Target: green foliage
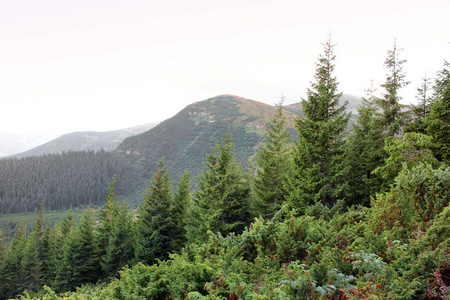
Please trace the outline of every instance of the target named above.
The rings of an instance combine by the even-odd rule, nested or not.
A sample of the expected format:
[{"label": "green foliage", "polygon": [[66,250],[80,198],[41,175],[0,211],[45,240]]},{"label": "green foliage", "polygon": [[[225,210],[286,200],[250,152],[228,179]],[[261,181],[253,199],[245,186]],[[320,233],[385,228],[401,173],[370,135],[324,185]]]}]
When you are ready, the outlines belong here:
[{"label": "green foliage", "polygon": [[384,165],[374,170],[373,173],[381,175],[384,180],[384,184],[388,185],[392,184],[397,176],[403,168],[410,169],[421,163],[425,164],[429,164],[435,167],[439,165],[430,148],[432,147],[432,138],[423,134],[413,132],[409,132],[399,137],[387,137],[385,140],[385,150],[389,157],[385,161]]},{"label": "green foliage", "polygon": [[448,167],[435,170],[429,165],[420,164],[410,170],[404,169],[395,180],[395,184],[388,193],[377,195],[377,199],[373,201],[373,218],[371,222],[375,231],[380,233],[387,230],[396,229],[397,232],[396,239],[401,239],[403,234],[413,230],[414,226],[427,227],[429,222],[439,214],[450,202],[450,168]]}]

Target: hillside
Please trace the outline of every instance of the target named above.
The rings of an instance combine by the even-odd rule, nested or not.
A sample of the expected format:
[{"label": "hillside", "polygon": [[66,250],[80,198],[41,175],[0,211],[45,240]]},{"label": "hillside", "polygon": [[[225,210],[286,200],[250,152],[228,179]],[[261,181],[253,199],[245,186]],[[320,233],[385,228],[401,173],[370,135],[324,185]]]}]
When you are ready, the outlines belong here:
[{"label": "hillside", "polygon": [[[118,193],[132,201],[139,201],[146,187],[150,185],[150,180],[159,160],[164,159],[166,165],[170,172],[170,180],[176,184],[186,169],[190,170],[192,177],[191,182],[195,182],[198,175],[204,168],[203,164],[207,155],[211,153],[211,148],[224,137],[227,131],[231,132],[234,139],[236,158],[246,169],[248,159],[255,154],[258,145],[262,140],[265,125],[275,115],[276,107],[259,102],[231,95],[223,95],[198,102],[188,106],[173,117],[161,123],[154,128],[139,135],[127,138],[117,149],[123,156],[124,168],[124,174],[118,184]],[[293,131],[295,114],[286,111],[285,115],[289,126]]]},{"label": "hillside", "polygon": [[157,125],[157,123],[150,123],[142,125],[119,130],[103,132],[93,132],[89,131],[85,132],[77,132],[66,134],[49,142],[13,156],[19,158],[31,156],[40,156],[46,154],[54,154],[61,153],[65,151],[98,151],[102,150],[109,151],[116,149],[121,142],[127,137],[147,131]]}]

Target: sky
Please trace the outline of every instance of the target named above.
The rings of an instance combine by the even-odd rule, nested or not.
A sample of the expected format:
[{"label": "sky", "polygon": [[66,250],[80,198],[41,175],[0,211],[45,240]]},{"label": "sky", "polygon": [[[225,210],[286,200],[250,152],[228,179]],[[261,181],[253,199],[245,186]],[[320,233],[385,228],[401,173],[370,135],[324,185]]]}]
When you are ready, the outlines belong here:
[{"label": "sky", "polygon": [[330,35],[335,47],[335,74],[341,92],[362,97],[372,81],[377,88],[385,81],[387,71],[384,66],[388,50],[393,49],[394,39],[401,50],[400,58],[407,60],[403,68],[410,85],[401,90],[404,103],[414,102],[417,89],[425,76],[432,77],[442,68],[444,59],[450,60],[450,0],[383,0],[371,1],[349,0],[334,1],[248,0],[158,0],[79,0],[75,1],[47,0],[0,0],[0,133],[33,135],[54,138],[63,134],[78,131],[109,131],[164,120],[173,116],[189,104],[223,94],[231,94],[270,104],[278,103],[281,95],[285,95],[285,104],[295,103],[306,97],[306,91],[314,79],[315,65]]}]

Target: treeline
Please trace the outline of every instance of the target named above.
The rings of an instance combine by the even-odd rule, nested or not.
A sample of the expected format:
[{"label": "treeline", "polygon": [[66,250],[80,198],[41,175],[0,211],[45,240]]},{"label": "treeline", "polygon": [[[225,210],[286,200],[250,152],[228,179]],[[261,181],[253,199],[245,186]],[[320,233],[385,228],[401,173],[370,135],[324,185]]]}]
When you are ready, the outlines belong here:
[{"label": "treeline", "polygon": [[35,157],[0,159],[0,213],[37,212],[44,199],[46,209],[56,210],[67,209],[84,204],[104,202],[107,189],[114,175],[120,176],[121,170],[117,156],[113,153],[104,151],[90,151],[86,152],[65,152],[61,154],[52,154]]},{"label": "treeline", "polygon": [[277,113],[268,125],[265,140],[258,149],[254,168],[247,172],[235,161],[233,136],[229,133],[208,155],[196,189],[192,193],[189,171],[185,172],[174,195],[164,160],[160,162],[135,217],[126,204],[118,205],[115,201],[114,181],[110,184],[107,203],[100,211],[97,223],[90,209],[76,225],[70,215],[57,227],[44,226],[45,216],[42,209],[33,231],[28,234],[20,229],[9,246],[0,250],[0,277],[2,297],[6,298],[23,293],[21,299],[249,299],[448,299],[450,280],[450,161],[450,65],[446,62],[431,86],[428,79],[419,90],[419,104],[408,109],[400,105],[399,91],[406,83],[398,48],[389,51],[385,64],[388,74],[380,96],[370,93],[359,110],[356,122],[348,132],[349,115],[339,101],[338,82],[333,76],[334,58],[332,43],[327,41],[317,64],[315,80],[302,103],[304,116],[296,121],[298,137],[293,143],[286,127],[281,102]]}]

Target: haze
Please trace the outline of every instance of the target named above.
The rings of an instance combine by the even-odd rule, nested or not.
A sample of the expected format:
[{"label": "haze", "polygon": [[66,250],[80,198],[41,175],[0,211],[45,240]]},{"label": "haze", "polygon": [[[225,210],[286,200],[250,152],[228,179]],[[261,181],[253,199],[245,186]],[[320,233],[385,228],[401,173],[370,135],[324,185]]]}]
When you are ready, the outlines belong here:
[{"label": "haze", "polygon": [[101,131],[114,130],[167,119],[191,103],[222,94],[232,94],[272,104],[278,102],[280,95],[285,94],[287,104],[300,101],[313,78],[316,61],[330,32],[336,47],[336,75],[342,92],[362,97],[372,78],[376,86],[384,82],[386,72],[383,63],[396,38],[399,47],[404,49],[400,57],[407,60],[404,69],[411,84],[401,92],[405,103],[412,102],[423,76],[433,77],[442,67],[444,58],[448,60],[450,36],[449,1],[306,1],[268,0],[255,1],[219,0],[167,1],[107,0],[58,1],[44,0],[40,1],[4,1],[0,10],[0,98],[1,104],[0,133],[37,135],[53,138],[65,133],[84,130]]}]

